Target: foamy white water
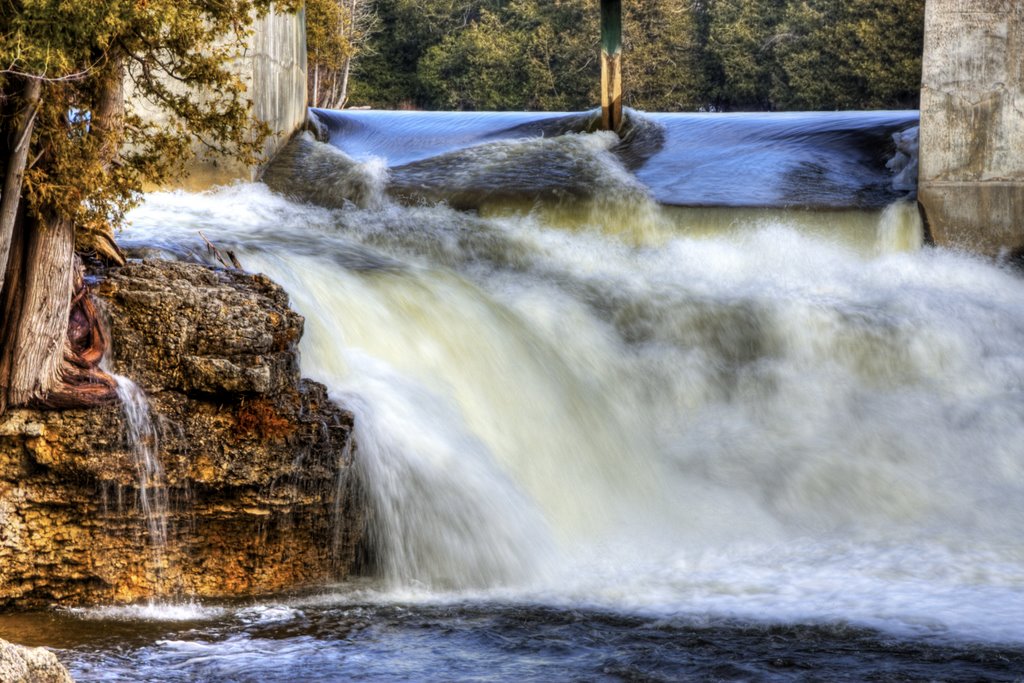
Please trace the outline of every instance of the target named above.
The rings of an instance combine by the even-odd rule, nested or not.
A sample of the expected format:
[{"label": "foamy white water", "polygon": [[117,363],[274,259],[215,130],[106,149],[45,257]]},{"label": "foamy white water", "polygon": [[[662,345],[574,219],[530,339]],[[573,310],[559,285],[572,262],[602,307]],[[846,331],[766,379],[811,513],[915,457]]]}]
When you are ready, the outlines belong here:
[{"label": "foamy white water", "polygon": [[621,226],[551,227],[541,213],[484,218],[435,207],[326,210],[290,202],[252,184],[209,194],[155,194],[134,214],[124,244],[157,246],[175,253],[202,250],[196,231],[235,249],[245,268],[265,272],[285,287],[307,323],[301,348],[304,373],[327,384],[335,398],[355,412],[360,464],[369,483],[385,590],[401,599],[490,599],[588,606],[675,618],[730,617],[753,621],[858,624],[901,633],[1001,642],[1024,640],[1024,334],[1024,280],[974,257],[939,250],[901,251],[921,240],[914,207],[901,205],[856,215],[828,214],[836,230],[804,230],[805,216],[738,210],[724,232],[696,222],[698,213],[658,217],[658,231],[622,233]]}]

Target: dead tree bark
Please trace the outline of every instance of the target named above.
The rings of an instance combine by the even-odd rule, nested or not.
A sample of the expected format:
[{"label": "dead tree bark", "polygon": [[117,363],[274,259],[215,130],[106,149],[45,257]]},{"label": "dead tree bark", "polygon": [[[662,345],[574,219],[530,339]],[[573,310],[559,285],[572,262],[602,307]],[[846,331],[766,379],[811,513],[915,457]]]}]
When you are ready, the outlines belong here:
[{"label": "dead tree bark", "polygon": [[83,277],[83,269],[76,256],[72,274],[74,295],[71,301],[66,343],[60,373],[61,380],[43,397],[34,401],[37,406],[49,408],[70,408],[102,405],[115,401],[117,384],[113,377],[100,368],[100,363],[109,347],[109,339],[92,298],[91,292]]},{"label": "dead tree bark", "polygon": [[24,405],[43,398],[59,383],[71,307],[74,248],[74,227],[68,219],[54,218],[42,226],[22,213],[17,236],[19,263],[11,262],[6,283],[3,352],[0,358],[0,385],[6,388],[0,404],[0,411],[11,405]]}]

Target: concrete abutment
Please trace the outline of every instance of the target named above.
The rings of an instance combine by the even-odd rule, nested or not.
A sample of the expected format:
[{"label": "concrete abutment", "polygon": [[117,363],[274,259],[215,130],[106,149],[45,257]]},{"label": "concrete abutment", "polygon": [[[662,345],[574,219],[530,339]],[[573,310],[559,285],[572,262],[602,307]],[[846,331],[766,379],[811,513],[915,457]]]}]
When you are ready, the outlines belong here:
[{"label": "concrete abutment", "polygon": [[[233,68],[246,88],[246,96],[251,100],[253,117],[269,126],[270,133],[264,144],[260,165],[250,166],[232,158],[210,153],[204,148],[197,146],[195,158],[186,165],[186,174],[178,186],[190,190],[200,190],[238,180],[249,181],[256,179],[261,169],[305,122],[307,109],[307,65],[305,12],[290,13],[273,9],[268,14],[253,21],[251,35],[234,59]],[[158,107],[144,100],[129,96],[133,109],[147,120],[158,122],[165,120],[167,115]]]},{"label": "concrete abutment", "polygon": [[1024,3],[1019,0],[927,0],[921,98],[921,128],[919,196],[936,244],[995,255],[1024,246]]}]

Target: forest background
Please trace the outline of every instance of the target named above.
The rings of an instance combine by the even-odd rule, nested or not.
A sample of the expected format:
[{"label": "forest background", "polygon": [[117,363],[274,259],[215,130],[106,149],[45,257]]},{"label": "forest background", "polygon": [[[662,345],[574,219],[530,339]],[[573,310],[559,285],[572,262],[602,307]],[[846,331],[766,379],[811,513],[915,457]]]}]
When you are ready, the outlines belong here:
[{"label": "forest background", "polygon": [[[623,7],[625,105],[647,111],[735,111],[887,109],[918,108],[925,0],[624,0]],[[599,99],[599,0],[306,0],[311,105],[323,107],[362,106],[411,109],[580,111],[594,107]]]}]

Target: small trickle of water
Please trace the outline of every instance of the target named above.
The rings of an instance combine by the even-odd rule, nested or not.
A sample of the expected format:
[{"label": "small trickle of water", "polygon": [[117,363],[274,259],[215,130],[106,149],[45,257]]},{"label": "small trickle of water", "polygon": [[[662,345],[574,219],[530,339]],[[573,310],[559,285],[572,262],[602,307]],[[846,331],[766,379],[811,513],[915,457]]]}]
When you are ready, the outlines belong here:
[{"label": "small trickle of water", "polygon": [[158,456],[159,446],[158,432],[153,421],[148,400],[144,392],[136,383],[124,376],[112,374],[117,383],[117,393],[121,401],[126,422],[129,443],[136,465],[139,505],[145,519],[154,560],[158,569],[162,567],[168,536],[168,518],[169,504],[165,473]]}]

